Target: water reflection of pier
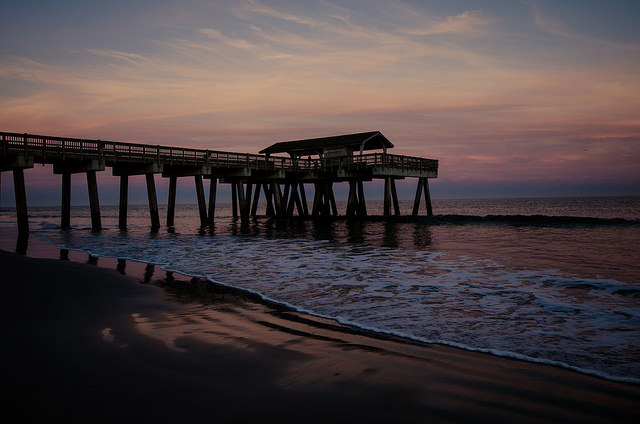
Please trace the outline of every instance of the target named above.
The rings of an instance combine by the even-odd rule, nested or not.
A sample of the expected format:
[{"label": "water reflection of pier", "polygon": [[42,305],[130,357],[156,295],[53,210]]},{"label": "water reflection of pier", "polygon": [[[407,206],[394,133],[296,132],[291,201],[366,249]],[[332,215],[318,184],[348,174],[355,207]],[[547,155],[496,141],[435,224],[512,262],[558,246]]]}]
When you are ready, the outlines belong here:
[{"label": "water reflection of pier", "polygon": [[[160,227],[160,221],[154,176],[158,174],[169,179],[166,225],[172,227],[175,222],[177,177],[194,177],[201,226],[213,224],[215,213],[217,184],[226,183],[231,185],[233,216],[245,222],[256,215],[261,196],[266,204],[265,216],[287,218],[296,215],[306,217],[338,216],[333,186],[339,182],[348,182],[349,188],[345,216],[360,218],[367,215],[363,183],[377,179],[384,180],[384,216],[400,215],[395,180],[407,178],[417,178],[417,186],[412,215],[418,215],[423,196],[427,216],[432,214],[428,178],[437,178],[438,160],[390,154],[386,152],[394,145],[378,131],[362,133],[276,143],[262,150],[260,155],[152,145],[1,132],[0,171],[11,171],[13,175],[18,231],[24,234],[29,230],[24,170],[31,168],[37,163],[53,165],[53,173],[61,175],[61,228],[70,229],[71,175],[81,173],[86,174],[92,229],[98,231],[102,229],[96,173],[111,167],[113,176],[120,177],[119,208],[119,228],[127,229],[128,176],[145,175],[152,230]],[[210,179],[208,202],[205,198],[203,179]],[[310,185],[313,193],[310,209],[307,199],[307,190]]]},{"label": "water reflection of pier", "polygon": [[[366,252],[371,249],[387,248],[400,251],[429,250],[431,246],[433,227],[415,222],[368,221],[343,219],[322,222],[318,221],[263,221],[261,225],[248,227],[249,232],[243,232],[244,236],[266,239],[306,239],[312,241],[326,241],[331,243],[324,245],[332,249],[336,246],[344,246],[351,250]],[[121,274],[138,279],[141,283],[157,285],[163,288],[179,301],[186,301],[198,299],[212,302],[236,291],[225,286],[214,284],[203,278],[193,278],[170,271],[163,270],[161,266],[119,258],[98,257],[91,254],[60,248],[59,258],[117,270]],[[239,229],[240,223],[230,225]],[[240,291],[243,297],[248,295]],[[212,289],[209,285],[217,287]],[[231,227],[228,231],[233,232]]]}]

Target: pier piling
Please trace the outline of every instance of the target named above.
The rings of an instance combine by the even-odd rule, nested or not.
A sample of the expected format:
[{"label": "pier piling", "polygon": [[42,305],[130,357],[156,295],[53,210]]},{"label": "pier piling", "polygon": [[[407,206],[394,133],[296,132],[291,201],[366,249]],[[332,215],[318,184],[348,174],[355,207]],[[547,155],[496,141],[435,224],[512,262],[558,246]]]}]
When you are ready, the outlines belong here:
[{"label": "pier piling", "polygon": [[100,209],[99,205],[98,188],[97,186],[96,171],[91,170],[86,172],[87,183],[88,189],[90,208],[91,214],[91,219],[92,231],[98,232],[102,230]]},{"label": "pier piling", "polygon": [[217,179],[211,174],[210,182],[208,208],[208,224],[213,226],[215,215],[216,194],[217,190]]},{"label": "pier piling", "polygon": [[233,219],[238,219],[238,208],[237,199],[238,183],[232,181],[231,186],[232,208],[232,213]]},{"label": "pier piling", "polygon": [[427,211],[427,216],[432,216],[433,214],[431,201],[429,187],[427,178],[419,178],[418,180],[416,194],[412,214],[413,216],[417,216],[419,211],[420,202],[422,193],[424,192],[425,204]]},{"label": "pier piling", "polygon": [[362,217],[366,216],[367,215],[367,211],[365,198],[364,191],[363,182],[362,180],[358,180],[358,215]]},{"label": "pier piling", "polygon": [[169,178],[168,202],[167,209],[167,216],[166,225],[169,227],[173,227],[175,223],[175,217],[176,195],[177,177],[173,176]]},{"label": "pier piling", "polygon": [[260,184],[256,184],[255,191],[253,196],[253,200],[251,208],[251,213],[249,214],[253,217],[257,216],[257,211],[259,200],[261,190],[261,186]]},{"label": "pier piling", "polygon": [[385,177],[384,182],[384,196],[383,211],[383,215],[386,217],[390,216],[391,200],[391,178],[389,177]]},{"label": "pier piling", "polygon": [[263,191],[265,195],[266,208],[265,213],[266,216],[271,217],[275,216],[275,212],[274,208],[273,203],[272,189],[269,184],[265,183],[263,183]]},{"label": "pier piling", "polygon": [[307,201],[304,184],[305,183],[301,182],[299,184],[300,195],[300,199],[303,207],[303,212],[304,216],[309,216]]},{"label": "pier piling", "polygon": [[23,168],[13,169],[13,177],[15,196],[16,210],[18,226],[18,232],[21,234],[29,234],[28,214],[24,173]]},{"label": "pier piling", "polygon": [[126,230],[127,226],[128,200],[128,175],[121,175],[120,178],[119,206],[119,229]]},{"label": "pier piling", "polygon": [[150,215],[151,221],[151,228],[154,230],[160,228],[160,223],[159,216],[157,199],[155,187],[154,173],[146,173],[146,181],[148,198]]},{"label": "pier piling", "polygon": [[71,173],[64,173],[60,175],[62,179],[61,208],[61,229],[71,229],[70,218],[71,214],[70,210],[71,196]]},{"label": "pier piling", "polygon": [[195,175],[194,177],[196,192],[198,206],[201,225],[203,227],[207,225],[207,210],[204,193],[203,180],[201,175]]}]

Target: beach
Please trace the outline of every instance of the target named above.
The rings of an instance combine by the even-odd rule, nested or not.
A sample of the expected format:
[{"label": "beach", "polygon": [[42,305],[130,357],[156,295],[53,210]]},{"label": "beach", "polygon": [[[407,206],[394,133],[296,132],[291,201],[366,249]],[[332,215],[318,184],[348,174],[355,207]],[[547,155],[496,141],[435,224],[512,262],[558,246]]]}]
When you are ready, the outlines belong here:
[{"label": "beach", "polygon": [[639,418],[640,386],[610,381],[554,366],[516,360],[434,344],[423,344],[354,328],[262,301],[255,295],[217,287],[206,281],[163,272],[146,264],[91,257],[83,264],[84,254],[71,252],[70,260],[31,258],[0,250],[3,289],[2,324],[3,398],[8,400],[8,415],[21,422],[38,420],[107,422],[120,421],[164,422],[187,421],[256,422],[634,422]]}]

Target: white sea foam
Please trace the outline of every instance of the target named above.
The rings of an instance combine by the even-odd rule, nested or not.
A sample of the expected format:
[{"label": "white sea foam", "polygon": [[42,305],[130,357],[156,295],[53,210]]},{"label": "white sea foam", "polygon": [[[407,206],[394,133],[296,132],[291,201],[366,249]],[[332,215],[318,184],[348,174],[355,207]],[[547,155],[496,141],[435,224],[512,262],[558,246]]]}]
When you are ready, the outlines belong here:
[{"label": "white sea foam", "polygon": [[[159,265],[165,270],[208,279],[217,283],[246,290],[304,312],[335,319],[347,324],[426,342],[435,342],[474,350],[562,366],[635,383],[640,377],[640,294],[638,278],[638,258],[633,245],[640,231],[634,226],[603,228],[529,228],[488,225],[437,225],[366,223],[353,230],[347,223],[302,225],[298,228],[279,229],[259,222],[247,234],[229,220],[220,217],[213,236],[198,232],[196,212],[181,231],[149,233],[145,208],[132,215],[129,232],[118,232],[115,222],[105,222],[102,234],[90,234],[81,221],[75,230],[60,232],[54,220],[42,219],[43,225],[33,233],[67,249],[82,250],[94,255],[127,259]],[[594,230],[598,238],[598,249],[593,249]]]}]

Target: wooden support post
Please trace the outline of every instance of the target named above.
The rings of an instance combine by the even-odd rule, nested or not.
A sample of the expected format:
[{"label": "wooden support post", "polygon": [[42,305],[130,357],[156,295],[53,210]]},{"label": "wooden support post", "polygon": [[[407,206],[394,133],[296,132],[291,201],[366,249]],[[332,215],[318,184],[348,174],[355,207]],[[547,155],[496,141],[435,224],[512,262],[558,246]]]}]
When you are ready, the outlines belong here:
[{"label": "wooden support post", "polygon": [[242,182],[238,182],[236,187],[237,191],[237,195],[239,211],[241,219],[245,220],[244,211],[245,195]]},{"label": "wooden support post", "polygon": [[304,211],[303,207],[298,190],[298,183],[290,183],[290,193],[289,200],[287,208],[287,216],[293,216],[294,208],[298,211],[298,216],[304,216]]},{"label": "wooden support post", "polygon": [[420,177],[418,179],[416,193],[414,201],[413,209],[412,213],[413,217],[418,215],[421,196],[423,189],[424,178]]},{"label": "wooden support post", "polygon": [[127,224],[128,194],[128,175],[121,175],[120,180],[119,206],[119,228],[122,230],[126,230]]},{"label": "wooden support post", "polygon": [[251,182],[246,182],[246,192],[244,196],[241,206],[241,217],[246,220],[249,218],[251,209],[251,204],[253,185]]},{"label": "wooden support post", "polygon": [[300,198],[303,208],[303,212],[304,216],[308,216],[309,214],[308,208],[306,195],[304,185],[304,183],[300,182],[299,184]]},{"label": "wooden support post", "polygon": [[263,190],[265,194],[266,206],[266,216],[267,216],[271,217],[275,215],[275,212],[273,204],[273,200],[272,191],[269,187],[267,183],[263,183]]},{"label": "wooden support post", "polygon": [[243,182],[238,182],[236,188],[239,208],[240,212],[240,216],[243,221],[247,220],[250,215],[251,198],[252,190],[252,183],[248,182],[246,184],[246,190],[243,186]]},{"label": "wooden support post", "polygon": [[169,179],[168,203],[167,208],[167,218],[166,225],[169,227],[173,227],[175,223],[175,217],[176,195],[177,177],[171,176]]},{"label": "wooden support post", "polygon": [[281,218],[284,214],[284,209],[281,189],[280,188],[280,184],[276,182],[271,183],[271,184],[273,195],[275,202],[275,208],[276,216],[280,216]]},{"label": "wooden support post", "polygon": [[261,188],[261,184],[257,182],[255,189],[255,193],[254,193],[252,205],[251,210],[251,216],[255,217],[257,215],[257,211],[259,200]]},{"label": "wooden support post", "polygon": [[391,202],[391,188],[390,177],[385,177],[384,192],[384,207],[383,214],[386,218],[386,216],[390,216]]},{"label": "wooden support post", "polygon": [[283,202],[283,212],[286,213],[288,209],[288,207],[290,196],[290,183],[285,183],[284,186],[284,191],[282,196]]},{"label": "wooden support post", "polygon": [[160,226],[158,207],[155,185],[154,174],[152,173],[147,173],[146,176],[147,191],[149,204],[149,208],[151,221],[151,226],[152,230],[157,230]]},{"label": "wooden support post", "polygon": [[98,192],[96,176],[96,171],[88,171],[86,172],[91,215],[92,231],[101,231],[102,228],[101,223],[101,217],[100,212]]},{"label": "wooden support post", "polygon": [[231,185],[232,205],[232,214],[234,219],[238,219],[238,207],[237,203],[238,195],[237,193],[238,189],[238,183],[232,181]]},{"label": "wooden support post", "polygon": [[395,215],[398,216],[400,215],[399,205],[397,193],[396,189],[395,178],[391,177],[390,179],[390,183],[392,199],[393,203],[394,211]]},{"label": "wooden support post", "polygon": [[330,216],[331,215],[337,216],[337,209],[334,195],[332,187],[333,183],[332,181],[325,180],[321,180],[315,183],[315,190],[314,203],[312,213],[314,215]]},{"label": "wooden support post", "polygon": [[364,193],[363,182],[364,181],[360,180],[358,182],[358,212],[357,210],[358,215],[363,217],[367,215],[367,211],[366,206]]},{"label": "wooden support post", "polygon": [[328,200],[329,204],[330,202],[331,211],[334,217],[338,215],[336,203],[334,194],[333,189],[333,183],[334,182],[330,181],[327,184],[328,190],[327,188]]},{"label": "wooden support post", "polygon": [[433,213],[431,200],[429,187],[428,180],[429,179],[425,178],[423,184],[424,188],[425,204],[427,208],[427,216],[433,216]]},{"label": "wooden support post", "polygon": [[[298,190],[298,185],[296,184],[291,186],[293,189],[292,196],[295,196],[294,200],[296,207],[299,216],[305,216],[305,210],[302,203],[301,198],[301,196]],[[293,210],[291,214],[292,216],[293,214]],[[302,190],[304,190],[303,187]]]},{"label": "wooden support post", "polygon": [[331,189],[330,182],[328,181],[324,181],[323,184],[323,192],[322,215],[326,216],[330,216],[331,212],[330,207],[330,197],[329,190]]},{"label": "wooden support post", "polygon": [[61,229],[71,229],[70,220],[71,212],[70,214],[71,192],[71,173],[63,173],[62,176],[61,211]]},{"label": "wooden support post", "polygon": [[289,216],[293,216],[295,205],[294,193],[297,189],[298,188],[294,188],[292,189],[289,194],[289,186],[287,183],[287,187],[285,190],[285,194],[288,195],[288,201],[286,196],[285,198],[286,208],[286,215]]},{"label": "wooden support post", "polygon": [[429,188],[427,178],[419,178],[417,186],[412,215],[417,217],[419,210],[420,201],[421,197],[423,191],[424,193],[425,200],[425,204],[427,211],[427,216],[432,216],[433,214]]},{"label": "wooden support post", "polygon": [[357,187],[356,181],[350,179],[349,184],[349,191],[347,205],[346,215],[350,217],[355,216],[358,208]]},{"label": "wooden support post", "polygon": [[15,197],[16,211],[18,227],[18,234],[23,236],[29,233],[28,215],[25,184],[24,176],[24,172],[22,168],[13,169],[13,176]]},{"label": "wooden support post", "polygon": [[206,226],[207,222],[207,211],[205,197],[204,193],[203,180],[201,175],[195,175],[194,178],[197,199],[200,219],[201,225],[202,227]]},{"label": "wooden support post", "polygon": [[322,185],[318,180],[314,184],[315,193],[314,194],[314,199],[312,209],[312,215],[314,216],[321,215],[323,192],[324,189]]},{"label": "wooden support post", "polygon": [[215,213],[216,194],[217,190],[217,179],[212,176],[210,182],[209,198],[208,215],[208,222],[211,226],[214,223]]}]

